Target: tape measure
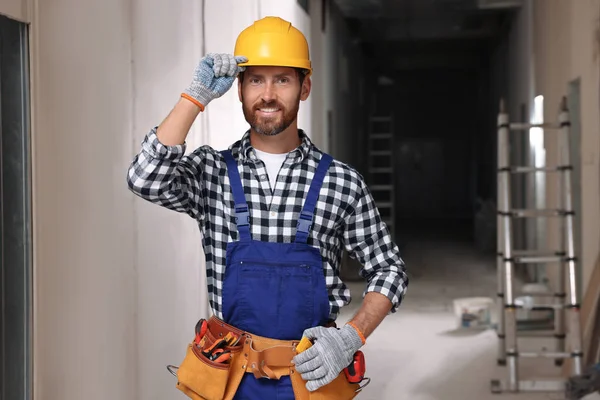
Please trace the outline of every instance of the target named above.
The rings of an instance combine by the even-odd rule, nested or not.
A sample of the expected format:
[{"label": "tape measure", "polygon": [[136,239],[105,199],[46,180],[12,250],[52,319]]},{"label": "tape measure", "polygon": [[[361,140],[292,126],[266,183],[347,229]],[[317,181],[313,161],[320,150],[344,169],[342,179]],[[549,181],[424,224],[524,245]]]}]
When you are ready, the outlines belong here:
[{"label": "tape measure", "polygon": [[[359,350],[354,354],[353,359],[350,365],[343,370],[348,382],[353,383],[361,383],[365,378],[366,369],[366,365],[364,356],[363,352]],[[296,352],[300,353],[310,348],[313,344],[311,340],[303,336],[302,338],[296,347]]]}]

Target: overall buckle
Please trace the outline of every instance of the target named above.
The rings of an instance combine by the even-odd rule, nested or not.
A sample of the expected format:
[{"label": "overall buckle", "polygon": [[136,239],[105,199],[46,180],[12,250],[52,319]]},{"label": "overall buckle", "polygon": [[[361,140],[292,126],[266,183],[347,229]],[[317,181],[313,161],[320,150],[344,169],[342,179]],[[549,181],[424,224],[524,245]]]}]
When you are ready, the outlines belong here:
[{"label": "overall buckle", "polygon": [[235,207],[235,211],[236,215],[235,219],[237,226],[245,226],[249,225],[250,221],[249,211],[247,205],[236,205]]},{"label": "overall buckle", "polygon": [[312,221],[313,217],[312,213],[310,213],[305,211],[301,211],[300,216],[297,223],[297,230],[304,233],[308,233],[312,227]]}]

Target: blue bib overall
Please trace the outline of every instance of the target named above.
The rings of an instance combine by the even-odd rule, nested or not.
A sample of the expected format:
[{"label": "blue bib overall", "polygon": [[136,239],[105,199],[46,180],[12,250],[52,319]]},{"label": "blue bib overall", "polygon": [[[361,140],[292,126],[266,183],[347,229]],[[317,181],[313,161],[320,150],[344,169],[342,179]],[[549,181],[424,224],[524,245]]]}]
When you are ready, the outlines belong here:
[{"label": "blue bib overall", "polygon": [[[256,335],[282,340],[300,340],[305,329],[324,325],[328,322],[330,307],[325,281],[321,255],[318,249],[306,244],[311,227],[315,208],[323,181],[332,160],[331,156],[324,154],[316,170],[297,224],[297,232],[293,243],[262,242],[250,239],[249,211],[238,170],[238,166],[230,151],[224,151],[231,188],[233,193],[239,241],[227,243],[226,268],[222,292],[223,300],[223,318],[226,323]],[[243,378],[234,400],[294,400],[294,395],[289,376],[283,376],[278,380],[258,379],[252,374],[246,373]]]}]

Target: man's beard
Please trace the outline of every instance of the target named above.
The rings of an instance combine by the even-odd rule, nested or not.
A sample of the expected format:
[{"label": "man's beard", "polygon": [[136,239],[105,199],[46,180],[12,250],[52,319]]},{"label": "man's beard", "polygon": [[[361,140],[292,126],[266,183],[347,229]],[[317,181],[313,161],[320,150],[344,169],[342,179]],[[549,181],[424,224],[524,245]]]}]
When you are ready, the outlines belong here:
[{"label": "man's beard", "polygon": [[[280,133],[286,129],[296,120],[299,109],[300,95],[299,93],[293,109],[287,109],[281,104],[276,101],[267,102],[263,101],[250,107],[243,103],[243,112],[246,120],[254,131],[262,135],[269,136],[274,136]],[[269,118],[260,117],[255,113],[262,108],[278,108],[277,116]]]}]

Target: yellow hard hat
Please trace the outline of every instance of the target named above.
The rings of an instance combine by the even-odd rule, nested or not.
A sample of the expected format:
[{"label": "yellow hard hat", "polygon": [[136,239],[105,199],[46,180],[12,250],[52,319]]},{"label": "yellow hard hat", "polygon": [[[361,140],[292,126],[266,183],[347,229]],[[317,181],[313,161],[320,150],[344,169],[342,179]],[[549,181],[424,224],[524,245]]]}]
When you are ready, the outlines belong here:
[{"label": "yellow hard hat", "polygon": [[244,56],[248,58],[248,62],[238,64],[242,66],[279,66],[300,68],[308,71],[307,76],[312,73],[312,69],[307,41],[304,35],[289,22],[281,18],[269,16],[254,22],[254,24],[243,30],[239,35],[236,41],[234,53],[235,56]]}]

